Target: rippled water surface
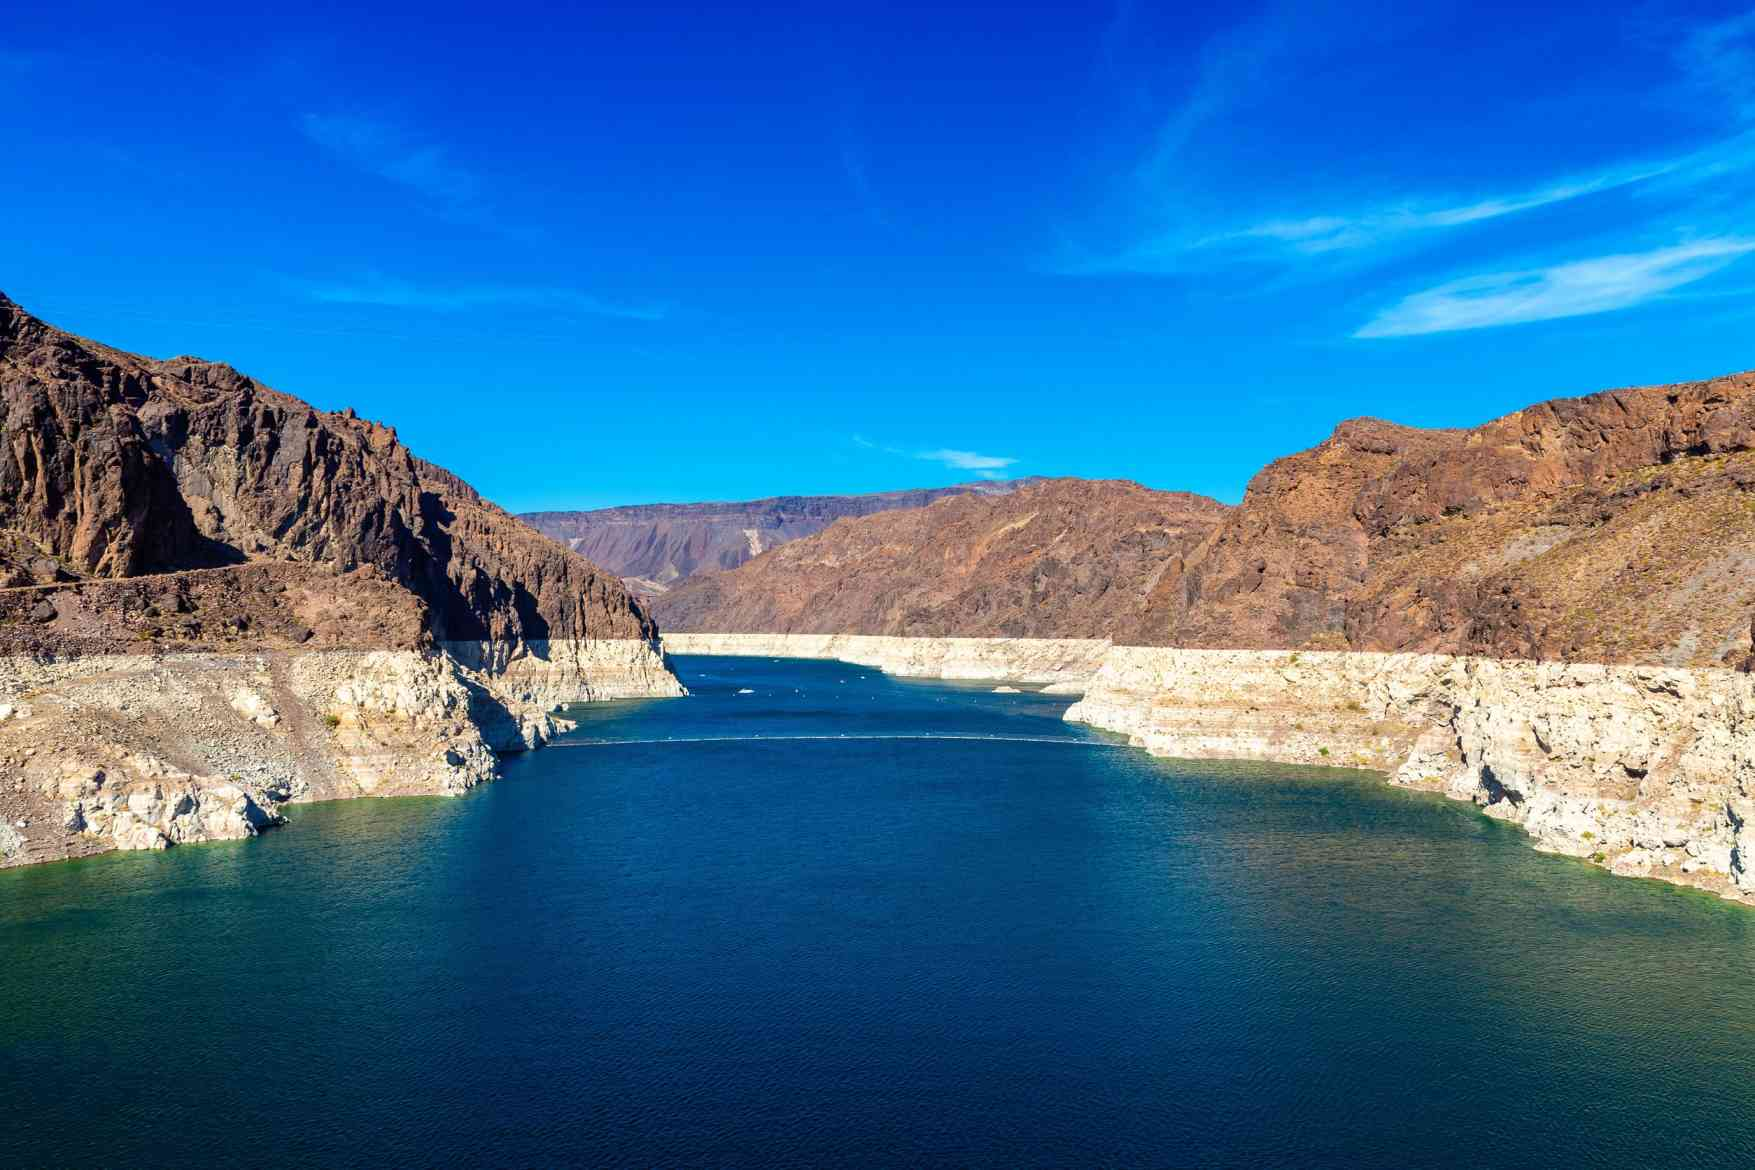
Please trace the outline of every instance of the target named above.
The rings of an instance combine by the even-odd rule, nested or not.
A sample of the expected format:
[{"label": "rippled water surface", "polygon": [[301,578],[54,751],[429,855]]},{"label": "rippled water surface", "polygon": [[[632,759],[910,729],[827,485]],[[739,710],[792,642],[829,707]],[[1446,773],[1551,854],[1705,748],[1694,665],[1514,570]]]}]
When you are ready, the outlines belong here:
[{"label": "rippled water surface", "polygon": [[592,707],[565,745],[512,761],[506,779],[459,800],[360,801],[295,809],[292,825],[257,840],[0,872],[0,1165],[329,1166],[1323,1165],[1352,1167],[1748,1165],[1755,1156],[1755,912],[1528,850],[1520,833],[1460,806],[1343,771],[1157,762],[1058,720],[1067,700],[896,680],[839,663],[682,659],[693,699]]}]

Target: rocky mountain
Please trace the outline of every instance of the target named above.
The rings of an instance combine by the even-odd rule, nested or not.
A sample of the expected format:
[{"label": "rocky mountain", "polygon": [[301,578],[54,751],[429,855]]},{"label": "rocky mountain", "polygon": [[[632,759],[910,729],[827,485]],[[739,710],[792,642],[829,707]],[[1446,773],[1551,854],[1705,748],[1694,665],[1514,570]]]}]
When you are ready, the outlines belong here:
[{"label": "rocky mountain", "polygon": [[488,641],[515,646],[551,639],[651,639],[654,626],[616,578],[557,546],[480,497],[459,479],[414,457],[388,427],[344,413],[327,413],[264,386],[226,365],[185,357],[160,361],[112,349],[51,327],[0,295],[0,397],[6,446],[0,452],[0,573],[11,586],[271,561],[304,563],[345,574],[368,565],[419,599],[426,634],[438,641]]},{"label": "rocky mountain", "polygon": [[1755,588],[1755,375],[1743,374],[1699,382],[1618,390],[1546,402],[1467,430],[1423,430],[1370,419],[1346,421],[1320,446],[1276,461],[1253,478],[1243,502],[1205,543],[1163,573],[1147,609],[1152,643],[1192,647],[1411,650],[1586,661],[1740,665],[1750,657]]},{"label": "rocky mountain", "polygon": [[1130,482],[1051,479],[1025,484],[1005,496],[965,495],[942,499],[922,508],[839,520],[817,534],[764,553],[736,570],[695,576],[653,602],[666,628],[682,631],[869,634],[915,636],[1103,637],[1134,641],[1160,576],[1216,530],[1230,511],[1221,503],[1196,495],[1155,491]]},{"label": "rocky mountain", "polygon": [[731,572],[699,575],[665,597],[657,610],[669,629],[705,632],[1076,636],[1099,635],[1134,644],[1205,648],[1424,651],[1580,661],[1745,665],[1755,651],[1755,377],[1743,374],[1692,383],[1618,390],[1546,402],[1471,429],[1429,430],[1370,419],[1348,420],[1319,446],[1278,460],[1257,474],[1237,508],[1127,485],[1052,481],[999,500],[951,500],[914,512],[847,520]]},{"label": "rocky mountain", "polygon": [[0,825],[0,865],[256,835],[301,800],[461,792],[496,775],[495,752],[536,747],[559,728],[556,705],[608,697],[682,694],[663,662],[653,623],[617,580],[488,503],[456,477],[411,455],[388,426],[314,408],[223,365],[186,357],[162,361],[127,353],[54,329],[0,296]]},{"label": "rocky mountain", "polygon": [[531,512],[519,516],[528,524],[626,580],[633,589],[646,594],[660,593],[699,572],[735,568],[768,549],[819,532],[837,519],[923,507],[939,499],[959,495],[1001,495],[1017,486],[1010,482],[975,482],[944,487],[854,495],[786,496],[743,502],[637,505],[586,511]]}]

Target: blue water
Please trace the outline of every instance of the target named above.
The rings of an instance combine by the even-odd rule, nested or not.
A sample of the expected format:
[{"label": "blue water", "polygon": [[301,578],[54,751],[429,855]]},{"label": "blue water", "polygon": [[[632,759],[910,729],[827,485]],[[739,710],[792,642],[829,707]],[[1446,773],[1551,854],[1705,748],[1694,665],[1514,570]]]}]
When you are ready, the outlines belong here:
[{"label": "blue water", "polygon": [[291,825],[257,840],[0,872],[0,1165],[315,1166],[1539,1166],[1747,1165],[1755,1155],[1755,913],[1703,896],[1530,851],[1520,833],[1459,805],[1343,771],[1154,761],[1058,719],[1067,700],[896,680],[837,663],[682,659],[693,699],[594,706],[563,745],[513,761],[504,780],[463,798],[352,802],[295,808]]}]

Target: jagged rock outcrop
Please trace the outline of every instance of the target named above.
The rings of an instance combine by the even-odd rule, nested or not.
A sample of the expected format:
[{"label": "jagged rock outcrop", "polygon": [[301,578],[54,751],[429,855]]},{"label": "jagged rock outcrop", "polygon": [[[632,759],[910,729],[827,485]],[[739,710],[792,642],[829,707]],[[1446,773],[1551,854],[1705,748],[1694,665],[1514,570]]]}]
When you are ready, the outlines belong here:
[{"label": "jagged rock outcrop", "polygon": [[652,602],[667,630],[696,632],[843,633],[922,637],[1013,637],[1102,638],[1137,642],[1146,602],[1160,576],[1218,527],[1229,509],[1216,501],[1190,494],[1155,491],[1130,482],[1051,479],[1028,483],[1001,497],[964,496],[940,500],[924,508],[839,521],[820,533],[775,549],[730,572],[699,575]]},{"label": "jagged rock outcrop", "polygon": [[494,752],[534,747],[557,730],[556,705],[608,697],[683,693],[661,659],[653,623],[617,580],[496,508],[451,474],[413,457],[388,427],[311,407],[222,365],[188,357],[156,362],[50,328],[0,296],[0,814],[9,826],[0,864],[52,859],[100,848],[144,848],[254,834],[287,802],[357,795],[460,792],[495,774]]},{"label": "jagged rock outcrop", "polygon": [[551,511],[520,514],[520,519],[624,579],[633,590],[648,594],[660,593],[699,572],[734,569],[760,553],[820,531],[837,519],[917,508],[954,494],[1002,495],[1027,479],[1014,482],[976,482],[933,488],[851,495],[787,496],[740,502],[636,505],[584,511]]},{"label": "jagged rock outcrop", "polygon": [[1432,651],[1585,661],[1739,665],[1748,658],[1755,593],[1755,375],[1743,374],[1700,382],[1614,391],[1546,402],[1468,430],[1424,430],[1368,419],[1344,422],[1323,445],[1272,463],[1252,480],[1244,501],[1203,545],[1162,575],[1149,605],[1146,643],[1178,646]]},{"label": "jagged rock outcrop", "polygon": [[453,475],[415,458],[388,427],[344,413],[323,412],[222,365],[188,357],[159,361],[118,351],[48,326],[0,296],[0,405],[4,410],[4,450],[0,450],[0,527],[12,549],[7,565],[19,585],[48,571],[19,552],[28,547],[72,577],[117,577],[262,560],[299,561],[347,572],[369,564],[423,599],[430,633],[438,640],[478,640],[516,647],[530,641],[600,638],[651,639],[653,624],[617,581],[486,502]]}]

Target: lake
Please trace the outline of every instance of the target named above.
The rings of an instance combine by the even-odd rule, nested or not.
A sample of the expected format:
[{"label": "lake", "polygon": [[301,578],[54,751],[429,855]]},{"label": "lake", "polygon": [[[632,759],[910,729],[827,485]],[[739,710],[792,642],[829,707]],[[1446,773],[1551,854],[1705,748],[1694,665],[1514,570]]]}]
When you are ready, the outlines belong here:
[{"label": "lake", "polygon": [[694,697],[578,708],[579,728],[548,749],[508,761],[503,779],[466,796],[294,806],[290,824],[259,839],[0,871],[0,1164],[12,1166],[1030,1166],[1616,1166],[1746,1164],[1755,1157],[1755,913],[1712,897],[1531,851],[1522,833],[1462,805],[1343,770],[1153,760],[1101,733],[1061,722],[1068,698],[897,679],[838,662],[684,657],[676,665]]}]

